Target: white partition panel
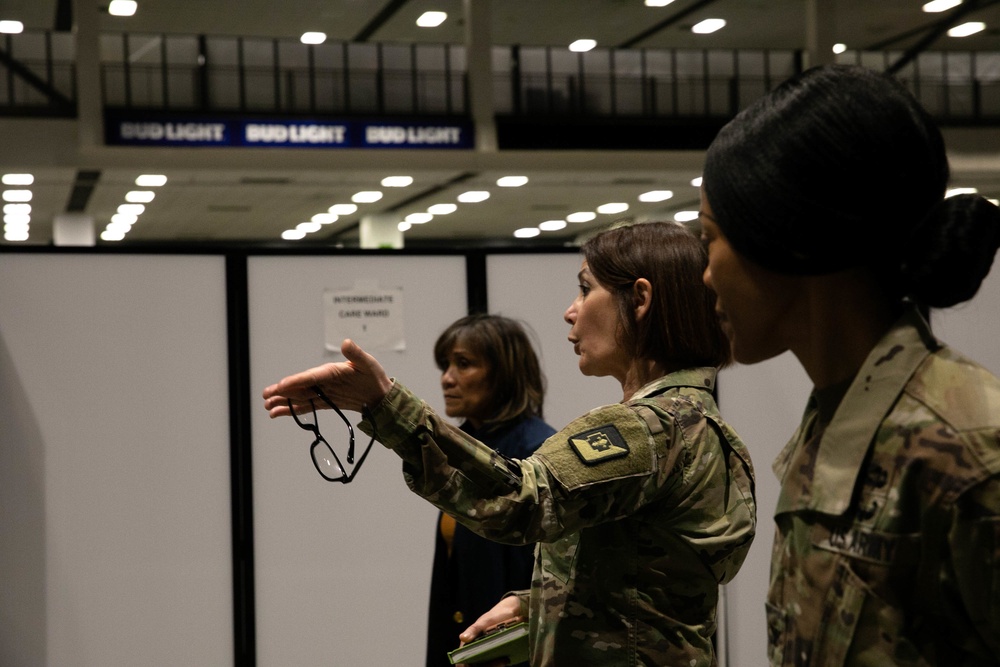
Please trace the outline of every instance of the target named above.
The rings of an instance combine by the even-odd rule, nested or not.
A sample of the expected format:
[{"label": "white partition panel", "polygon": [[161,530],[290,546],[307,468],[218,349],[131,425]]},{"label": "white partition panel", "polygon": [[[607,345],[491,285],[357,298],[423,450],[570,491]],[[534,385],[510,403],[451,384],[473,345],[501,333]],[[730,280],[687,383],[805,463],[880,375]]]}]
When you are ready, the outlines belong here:
[{"label": "white partition panel", "polygon": [[740,435],[750,452],[756,475],[757,529],[755,540],[739,574],[726,588],[727,655],[729,667],[761,667],[767,664],[765,602],[769,578],[769,568],[774,529],[773,511],[777,503],[779,486],[770,466],[797,428],[812,385],[796,358],[787,352],[777,358],[750,366],[737,365],[723,370],[719,377],[718,390],[721,413]]},{"label": "white partition panel", "polygon": [[960,352],[982,365],[1000,377],[1000,260],[995,260],[993,269],[984,281],[977,295],[971,300],[954,308],[932,312],[931,316],[932,328],[936,336]]},{"label": "white partition panel", "polygon": [[0,255],[0,632],[0,664],[21,667],[105,667],[109,665],[224,665],[233,663],[233,643],[225,277],[223,258],[46,254]]},{"label": "white partition panel", "polygon": [[[400,459],[377,443],[354,481],[348,485],[325,482],[315,471],[309,456],[310,435],[288,419],[270,420],[259,401],[252,413],[253,443],[257,634],[257,664],[263,667],[353,665],[424,665],[427,611],[437,510],[409,491],[402,479]],[[387,370],[437,409],[443,411],[438,371],[433,360],[433,344],[446,325],[466,314],[465,257],[338,256],[334,257],[253,257],[249,264],[252,382],[256,398],[265,386],[290,373],[342,357],[324,351],[323,289],[349,290],[360,280],[377,282],[379,288],[403,288],[406,349],[402,352],[374,351]],[[319,414],[321,430],[332,444],[347,436],[343,423],[329,410]],[[356,424],[358,413],[347,413]],[[358,429],[359,448],[364,434]]]},{"label": "white partition panel", "polygon": [[488,304],[490,312],[519,320],[527,324],[546,377],[548,389],[545,404],[545,419],[558,430],[591,408],[620,401],[622,397],[620,386],[614,379],[585,377],[579,372],[578,359],[567,337],[571,326],[563,320],[563,315],[579,290],[577,275],[581,267],[582,257],[578,252],[522,255],[491,255],[487,257]]}]

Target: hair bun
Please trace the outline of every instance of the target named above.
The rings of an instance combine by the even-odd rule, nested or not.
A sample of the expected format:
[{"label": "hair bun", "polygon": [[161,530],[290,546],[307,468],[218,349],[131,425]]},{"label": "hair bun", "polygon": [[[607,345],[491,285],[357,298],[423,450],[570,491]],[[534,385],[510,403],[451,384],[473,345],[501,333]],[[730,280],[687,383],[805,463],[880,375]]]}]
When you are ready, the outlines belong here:
[{"label": "hair bun", "polygon": [[953,306],[973,298],[989,272],[1000,243],[1000,208],[979,195],[957,195],[941,201],[914,232],[904,252],[903,276],[908,294],[921,304],[941,308]]}]

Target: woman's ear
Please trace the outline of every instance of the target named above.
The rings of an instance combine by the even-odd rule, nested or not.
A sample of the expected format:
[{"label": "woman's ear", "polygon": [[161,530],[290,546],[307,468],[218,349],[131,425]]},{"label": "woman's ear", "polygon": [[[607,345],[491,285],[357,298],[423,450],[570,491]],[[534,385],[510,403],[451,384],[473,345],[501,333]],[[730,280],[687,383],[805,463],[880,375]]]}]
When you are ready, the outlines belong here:
[{"label": "woman's ear", "polygon": [[640,321],[651,308],[652,298],[652,287],[650,281],[644,278],[638,278],[633,285],[633,290],[635,313],[636,321]]}]

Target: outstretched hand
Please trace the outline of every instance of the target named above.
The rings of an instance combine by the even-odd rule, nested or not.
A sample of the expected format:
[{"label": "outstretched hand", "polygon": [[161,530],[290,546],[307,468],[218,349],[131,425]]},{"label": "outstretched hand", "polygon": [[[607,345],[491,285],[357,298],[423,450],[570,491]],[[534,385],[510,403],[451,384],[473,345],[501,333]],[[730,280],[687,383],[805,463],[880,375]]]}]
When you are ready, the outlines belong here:
[{"label": "outstretched hand", "polygon": [[[361,411],[363,407],[371,407],[380,402],[392,388],[392,383],[379,362],[350,339],[343,341],[341,349],[346,361],[321,365],[289,376],[266,388],[263,393],[266,408],[272,418],[290,415],[289,400],[297,413],[311,410],[310,399],[316,399],[315,387],[319,387],[340,409]],[[324,407],[322,401],[314,401],[317,408]]]}]

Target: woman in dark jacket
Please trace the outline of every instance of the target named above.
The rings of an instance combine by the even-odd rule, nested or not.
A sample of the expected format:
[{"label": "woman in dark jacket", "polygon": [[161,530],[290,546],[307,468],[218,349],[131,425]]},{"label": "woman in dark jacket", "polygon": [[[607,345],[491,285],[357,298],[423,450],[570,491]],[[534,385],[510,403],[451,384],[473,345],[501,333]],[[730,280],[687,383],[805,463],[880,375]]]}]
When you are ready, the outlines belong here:
[{"label": "woman in dark jacket", "polygon": [[[494,315],[479,314],[458,319],[442,333],[435,344],[435,360],[442,374],[441,381],[447,416],[465,419],[461,429],[508,458],[525,459],[555,430],[542,420],[544,381],[535,352],[522,327],[511,319]],[[529,588],[534,561],[532,545],[505,545],[480,537],[442,512],[438,518],[428,620],[427,667],[449,666],[447,652],[459,646],[458,634],[495,604],[506,592]]]}]

